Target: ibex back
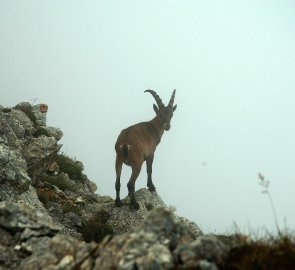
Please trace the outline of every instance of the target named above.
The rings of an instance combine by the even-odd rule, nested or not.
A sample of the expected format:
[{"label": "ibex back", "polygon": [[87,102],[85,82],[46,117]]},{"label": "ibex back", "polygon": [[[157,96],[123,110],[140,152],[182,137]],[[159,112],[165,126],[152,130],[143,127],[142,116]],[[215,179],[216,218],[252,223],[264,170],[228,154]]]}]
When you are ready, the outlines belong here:
[{"label": "ibex back", "polygon": [[127,185],[130,199],[130,208],[137,210],[139,209],[139,205],[137,202],[134,194],[135,190],[135,182],[140,173],[143,162],[146,161],[148,179],[147,177],[147,186],[150,192],[155,191],[155,187],[152,181],[152,166],[155,150],[160,141],[164,131],[170,129],[170,122],[177,105],[173,106],[176,90],[174,90],[170,99],[169,103],[166,107],[155,91],[151,90],[147,90],[144,92],[149,92],[155,98],[157,105],[153,105],[156,116],[151,121],[139,123],[122,130],[116,142],[115,149],[117,154],[116,159],[116,182],[115,186],[116,190],[116,197],[115,204],[119,207],[123,205],[120,198],[120,177],[123,163],[124,163],[132,168],[132,175]]}]

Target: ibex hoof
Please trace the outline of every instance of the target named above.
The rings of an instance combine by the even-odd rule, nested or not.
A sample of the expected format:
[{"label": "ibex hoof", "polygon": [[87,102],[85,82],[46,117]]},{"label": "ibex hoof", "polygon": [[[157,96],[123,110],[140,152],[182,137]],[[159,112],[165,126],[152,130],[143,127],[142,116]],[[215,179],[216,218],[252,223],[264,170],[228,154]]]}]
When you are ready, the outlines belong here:
[{"label": "ibex hoof", "polygon": [[118,207],[124,206],[123,205],[123,204],[121,200],[120,199],[116,199],[115,201],[115,205]]},{"label": "ibex hoof", "polygon": [[135,202],[137,203],[130,204],[129,207],[131,210],[136,210],[136,211],[140,209],[139,203]]},{"label": "ibex hoof", "polygon": [[151,186],[148,187],[148,188],[150,192],[155,192],[156,190],[155,186],[153,185]]}]

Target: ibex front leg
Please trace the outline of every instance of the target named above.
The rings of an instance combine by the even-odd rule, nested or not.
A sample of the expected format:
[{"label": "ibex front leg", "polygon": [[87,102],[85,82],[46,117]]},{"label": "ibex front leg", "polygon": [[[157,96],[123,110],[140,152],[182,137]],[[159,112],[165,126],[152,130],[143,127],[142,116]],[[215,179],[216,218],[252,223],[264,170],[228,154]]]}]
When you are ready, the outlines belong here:
[{"label": "ibex front leg", "polygon": [[154,156],[155,155],[153,155],[149,156],[146,160],[147,172],[148,178],[147,182],[147,186],[150,192],[154,192],[156,189],[152,181],[152,167]]},{"label": "ibex front leg", "polygon": [[139,208],[139,204],[137,202],[134,194],[135,190],[135,182],[140,173],[142,164],[138,165],[133,165],[132,168],[132,174],[130,179],[127,185],[129,193],[130,201],[130,208],[136,210],[140,209]]}]

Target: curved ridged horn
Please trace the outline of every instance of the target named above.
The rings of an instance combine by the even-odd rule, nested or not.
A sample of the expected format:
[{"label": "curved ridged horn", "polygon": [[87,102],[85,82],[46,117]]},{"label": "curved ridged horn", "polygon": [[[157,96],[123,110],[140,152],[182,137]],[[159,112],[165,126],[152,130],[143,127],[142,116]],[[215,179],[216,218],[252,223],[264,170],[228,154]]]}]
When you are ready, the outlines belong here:
[{"label": "curved ridged horn", "polygon": [[176,91],[176,90],[175,88],[172,94],[171,98],[167,107],[172,107],[174,102],[175,95]]},{"label": "curved ridged horn", "polygon": [[147,89],[149,90],[145,90],[144,92],[148,92],[152,94],[153,98],[154,97],[159,108],[160,109],[164,108],[165,107],[161,99],[154,90],[153,90]]}]

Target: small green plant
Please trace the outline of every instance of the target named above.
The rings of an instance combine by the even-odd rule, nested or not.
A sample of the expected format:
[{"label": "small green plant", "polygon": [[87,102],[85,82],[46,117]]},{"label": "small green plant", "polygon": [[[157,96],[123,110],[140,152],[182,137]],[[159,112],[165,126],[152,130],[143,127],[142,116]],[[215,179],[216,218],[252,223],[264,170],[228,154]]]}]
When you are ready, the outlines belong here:
[{"label": "small green plant", "polygon": [[48,137],[49,135],[47,130],[43,127],[38,127],[34,133],[33,132],[33,137],[37,138],[38,137],[42,135],[44,135]]},{"label": "small green plant", "polygon": [[271,206],[274,217],[274,219],[277,231],[280,236],[281,234],[281,232],[279,227],[277,215],[274,203],[270,192],[269,191],[269,187],[270,183],[268,179],[267,181],[264,176],[260,173],[258,173],[258,177],[260,181],[259,184],[262,186],[263,190],[261,191],[262,193],[267,195],[269,199]]},{"label": "small green plant", "polygon": [[18,105],[13,108],[16,109],[20,110],[27,115],[27,116],[32,122],[34,126],[37,126],[37,120],[35,114],[34,114],[32,105],[30,103],[26,103],[24,104]]},{"label": "small green plant", "polygon": [[61,208],[63,211],[63,213],[67,213],[70,212],[74,213],[79,216],[81,216],[81,209],[76,205],[71,204],[73,203],[66,203],[68,202],[64,203],[63,204]]},{"label": "small green plant", "polygon": [[86,178],[84,174],[82,172],[84,169],[82,162],[76,161],[67,156],[63,154],[57,154],[55,160],[60,168],[60,172],[62,172],[68,174],[69,178],[78,182],[84,182]]},{"label": "small green plant", "polygon": [[62,174],[61,174],[54,176],[50,176],[48,175],[44,176],[40,179],[42,182],[46,182],[50,184],[54,185],[63,191],[68,190],[68,191],[77,192],[79,189],[79,187],[76,182],[73,181],[69,179],[66,175]]},{"label": "small green plant", "polygon": [[2,111],[4,113],[8,113],[12,111],[12,109],[10,108],[3,108]]}]

